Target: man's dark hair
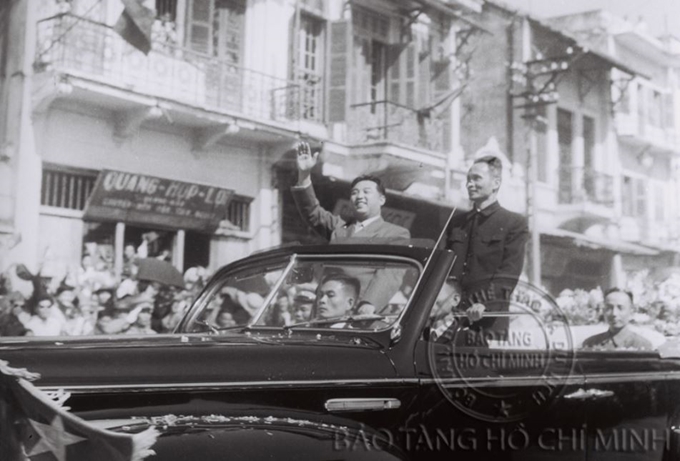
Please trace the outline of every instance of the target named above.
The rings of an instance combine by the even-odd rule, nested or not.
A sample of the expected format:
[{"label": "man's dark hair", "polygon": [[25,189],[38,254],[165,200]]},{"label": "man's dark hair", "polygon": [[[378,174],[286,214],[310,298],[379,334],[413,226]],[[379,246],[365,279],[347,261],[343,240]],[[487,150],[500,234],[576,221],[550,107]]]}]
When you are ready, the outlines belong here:
[{"label": "man's dark hair", "polygon": [[604,298],[606,298],[609,294],[616,293],[622,293],[628,296],[632,304],[634,305],[634,298],[632,292],[618,287],[613,287],[609,289],[604,293]]},{"label": "man's dark hair", "polygon": [[320,283],[319,287],[330,281],[335,281],[340,282],[343,286],[348,287],[353,293],[354,298],[356,299],[360,293],[361,287],[360,281],[356,278],[348,276],[344,274],[331,274],[324,277]]},{"label": "man's dark hair", "polygon": [[479,158],[474,161],[474,164],[481,163],[487,164],[492,176],[500,180],[502,179],[502,175],[503,167],[502,161],[497,157],[492,155],[488,155]]},{"label": "man's dark hair", "polygon": [[385,196],[386,194],[386,190],[380,178],[372,175],[362,175],[357,177],[352,181],[350,187],[350,191],[357,184],[362,181],[370,181],[375,183],[377,187],[378,192]]}]

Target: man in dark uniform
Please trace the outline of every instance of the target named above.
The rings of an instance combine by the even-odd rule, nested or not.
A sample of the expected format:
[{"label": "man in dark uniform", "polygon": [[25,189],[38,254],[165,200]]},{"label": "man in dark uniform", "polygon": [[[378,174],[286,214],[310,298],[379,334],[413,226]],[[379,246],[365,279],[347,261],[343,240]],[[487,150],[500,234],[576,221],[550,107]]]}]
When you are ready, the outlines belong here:
[{"label": "man in dark uniform", "polygon": [[604,310],[605,318],[610,328],[603,333],[597,334],[586,339],[583,344],[583,348],[595,348],[607,350],[614,350],[620,348],[624,348],[640,350],[653,350],[652,343],[647,339],[635,331],[630,324],[634,311],[634,301],[632,293],[618,288],[612,288],[605,293],[604,301],[605,305]]},{"label": "man in dark uniform", "polygon": [[522,216],[504,209],[496,200],[502,177],[502,162],[495,156],[484,156],[474,162],[467,175],[467,190],[474,207],[468,212],[453,218],[448,236],[447,247],[455,252],[457,256],[451,275],[460,282],[462,293],[461,308],[466,310],[469,319],[476,331],[485,331],[492,337],[507,335],[508,319],[488,316],[482,320],[484,311],[508,311],[508,302],[502,301],[508,299],[516,285],[523,268],[526,244],[529,234],[526,219]]}]

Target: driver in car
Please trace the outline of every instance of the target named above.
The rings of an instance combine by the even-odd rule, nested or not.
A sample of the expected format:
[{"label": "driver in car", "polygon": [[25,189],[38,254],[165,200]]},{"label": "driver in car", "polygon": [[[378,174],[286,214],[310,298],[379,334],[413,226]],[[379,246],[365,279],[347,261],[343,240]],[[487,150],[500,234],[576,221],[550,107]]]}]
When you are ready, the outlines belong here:
[{"label": "driver in car", "polygon": [[[322,320],[328,319],[339,318],[350,315],[360,292],[360,282],[355,278],[342,274],[336,274],[327,276],[323,279],[317,290],[315,305],[316,308],[315,317]],[[340,323],[331,325],[331,328],[343,328],[346,324],[342,322]]]}]

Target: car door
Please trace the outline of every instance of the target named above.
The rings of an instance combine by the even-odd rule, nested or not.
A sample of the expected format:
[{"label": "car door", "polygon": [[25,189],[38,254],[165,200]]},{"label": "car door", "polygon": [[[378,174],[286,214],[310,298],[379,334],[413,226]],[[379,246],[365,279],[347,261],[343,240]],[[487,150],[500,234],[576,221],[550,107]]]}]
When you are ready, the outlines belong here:
[{"label": "car door", "polygon": [[510,312],[484,315],[508,316],[510,326],[506,336],[478,342],[461,326],[452,338],[436,337],[426,328],[415,346],[415,369],[421,384],[420,399],[414,406],[414,416],[406,430],[411,432],[410,451],[430,451],[433,458],[478,459],[482,456],[497,459],[539,459],[586,460],[585,432],[586,408],[584,400],[578,398],[585,390],[585,379],[574,359],[568,323],[562,315],[546,316],[546,308],[554,304],[543,292],[521,284],[515,291],[524,293],[511,303]]},{"label": "car door", "polygon": [[651,461],[665,459],[664,454],[670,447],[672,418],[680,401],[669,398],[669,387],[674,382],[669,379],[677,365],[671,360],[660,358],[657,352],[647,352],[614,350],[610,351],[584,351],[579,354],[579,360],[586,378],[586,393],[580,396],[586,405],[588,459],[600,461],[611,460],[642,459]]}]

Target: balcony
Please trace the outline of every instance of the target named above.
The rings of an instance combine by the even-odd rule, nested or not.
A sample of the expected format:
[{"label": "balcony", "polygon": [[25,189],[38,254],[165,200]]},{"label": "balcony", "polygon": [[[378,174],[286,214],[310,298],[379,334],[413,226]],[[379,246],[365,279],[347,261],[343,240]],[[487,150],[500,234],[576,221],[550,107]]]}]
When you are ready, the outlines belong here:
[{"label": "balcony", "polygon": [[643,146],[650,145],[662,151],[676,152],[680,152],[680,137],[674,128],[662,128],[648,123],[640,116],[624,112],[618,112],[615,116],[615,121],[617,134],[622,138],[635,145]]},{"label": "balcony", "polygon": [[378,101],[351,105],[347,124],[348,142],[353,145],[369,144],[375,142],[386,142],[418,148],[441,153],[445,153],[444,137],[445,119],[423,116],[413,109],[390,101]]},{"label": "balcony", "polygon": [[137,93],[179,102],[213,111],[222,112],[249,117],[256,120],[285,122],[303,120],[322,121],[321,101],[322,84],[320,80],[308,80],[300,84],[288,80],[238,66],[225,59],[219,59],[168,43],[154,42],[152,51],[146,56],[127,43],[107,25],[69,14],[61,14],[38,22],[36,70],[51,70]]},{"label": "balcony", "polygon": [[574,217],[586,215],[596,218],[613,216],[613,211],[615,199],[614,194],[614,179],[612,175],[582,167],[562,167],[559,171],[559,180],[558,203],[563,210],[567,209],[577,213]]}]

